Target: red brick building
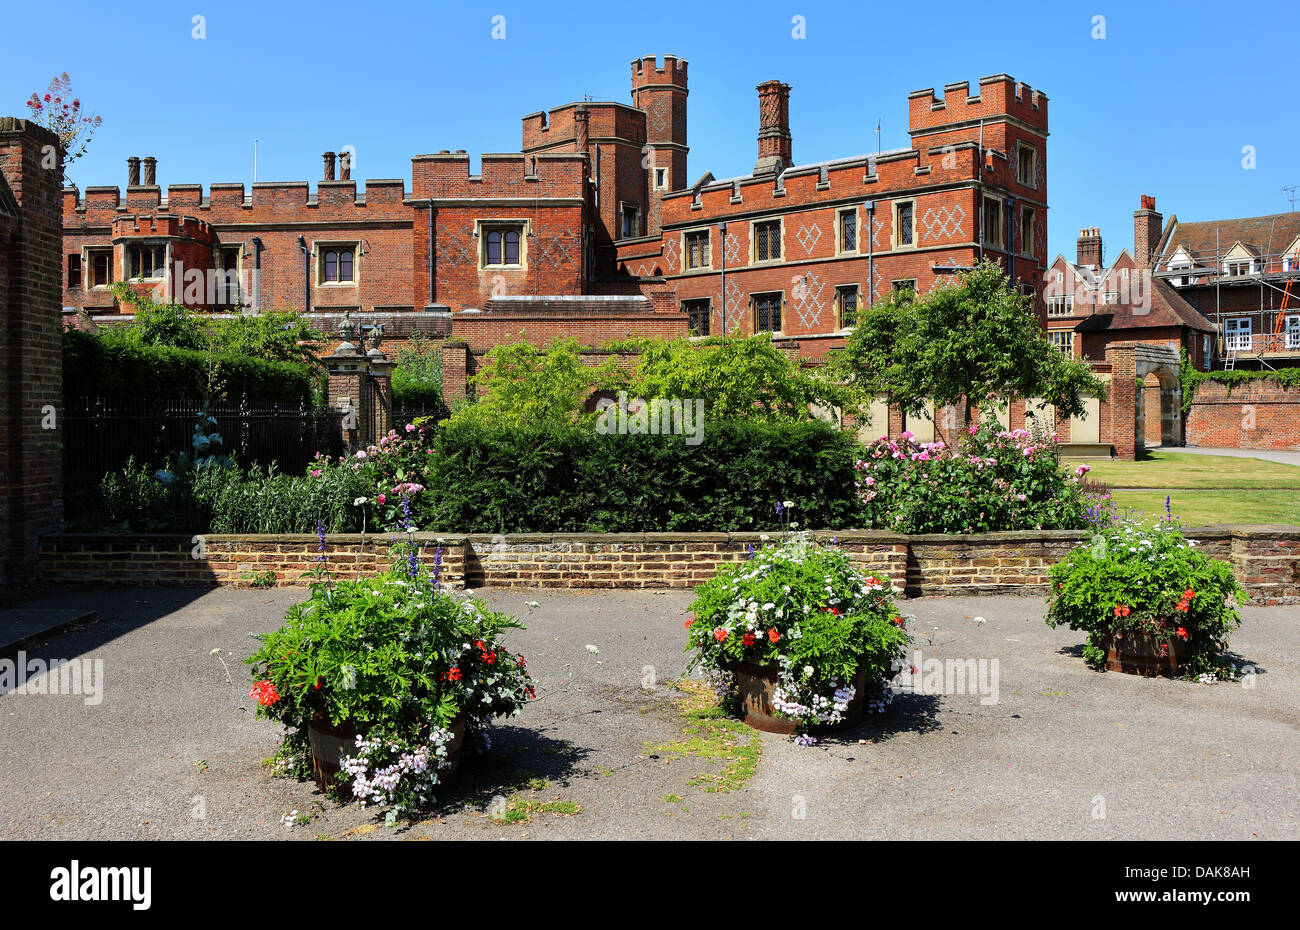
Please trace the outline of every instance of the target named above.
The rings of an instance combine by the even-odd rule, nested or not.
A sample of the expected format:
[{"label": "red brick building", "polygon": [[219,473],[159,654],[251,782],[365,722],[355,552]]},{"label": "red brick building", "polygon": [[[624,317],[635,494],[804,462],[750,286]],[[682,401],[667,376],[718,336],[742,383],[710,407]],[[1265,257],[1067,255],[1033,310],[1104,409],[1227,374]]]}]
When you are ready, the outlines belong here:
[{"label": "red brick building", "polygon": [[523,117],[521,152],[484,155],[476,176],[464,151],[414,156],[409,191],[402,180],[368,180],[359,195],[345,159],[326,152],[321,181],[243,184],[159,186],[154,159],[128,160],[128,186],[64,189],[64,314],[124,321],[107,286],[129,279],[167,299],[205,310],[307,308],[328,328],[345,310],[399,338],[414,331],[464,334],[479,346],[568,332],[593,345],[631,334],[772,332],[814,358],[839,341],[856,314],[898,287],[927,292],[985,256],[998,260],[1027,290],[1040,291],[1045,269],[1047,97],[1004,74],[983,78],[973,94],[966,82],[909,96],[909,148],[800,165],[792,157],[789,86],[773,80],[760,86],[756,168],[746,176],[720,179],[706,172],[690,183],[687,168],[687,62],[671,55],[632,62],[631,103],[582,101]]}]

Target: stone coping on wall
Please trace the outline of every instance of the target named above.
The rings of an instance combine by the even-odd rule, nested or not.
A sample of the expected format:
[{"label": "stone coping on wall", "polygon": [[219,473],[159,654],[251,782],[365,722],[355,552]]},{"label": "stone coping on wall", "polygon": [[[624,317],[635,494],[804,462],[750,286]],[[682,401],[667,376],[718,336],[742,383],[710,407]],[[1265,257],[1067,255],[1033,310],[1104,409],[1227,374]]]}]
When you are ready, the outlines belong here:
[{"label": "stone coping on wall", "polygon": [[[700,532],[477,534],[425,532],[412,534],[428,567],[441,547],[441,578],[448,587],[513,586],[593,588],[690,588],[713,576],[719,566],[745,558],[749,546],[780,537],[780,532]],[[255,582],[294,585],[309,584],[320,554],[315,534],[101,534],[71,533],[43,536],[41,547],[42,582],[123,585],[251,586]],[[1019,531],[973,534],[907,536],[880,530],[814,531],[823,542],[833,539],[863,570],[887,578],[910,596],[1010,593],[1045,594],[1048,569],[1091,536],[1090,531]],[[1256,604],[1300,603],[1300,525],[1221,525],[1184,529],[1211,556],[1229,561]],[[339,577],[377,572],[390,565],[389,544],[399,533],[328,535],[327,565]]]}]

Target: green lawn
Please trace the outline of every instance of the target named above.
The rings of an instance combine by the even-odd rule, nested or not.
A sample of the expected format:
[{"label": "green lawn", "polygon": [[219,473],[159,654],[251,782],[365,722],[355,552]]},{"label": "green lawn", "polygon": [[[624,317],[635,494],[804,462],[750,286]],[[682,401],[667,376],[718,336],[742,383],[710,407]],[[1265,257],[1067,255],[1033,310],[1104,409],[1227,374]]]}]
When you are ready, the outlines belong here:
[{"label": "green lawn", "polygon": [[1093,467],[1088,477],[1111,487],[1117,509],[1143,513],[1143,518],[1156,519],[1164,514],[1166,494],[1173,513],[1187,525],[1278,523],[1300,525],[1300,467],[1255,459],[1158,451],[1145,454],[1135,462],[1084,460],[1068,463],[1071,468],[1084,463]]},{"label": "green lawn", "polygon": [[1146,454],[1137,461],[1080,460],[1070,463],[1071,468],[1085,463],[1093,467],[1089,479],[1102,482],[1114,488],[1203,488],[1300,489],[1300,467],[1256,459],[1156,451]]},{"label": "green lawn", "polygon": [[1198,489],[1161,491],[1139,490],[1114,490],[1112,497],[1121,514],[1126,509],[1145,512],[1141,519],[1155,519],[1164,515],[1166,493],[1170,498],[1170,506],[1175,516],[1188,526],[1199,526],[1217,524],[1252,524],[1275,523],[1300,525],[1300,489],[1286,490],[1215,490]]}]

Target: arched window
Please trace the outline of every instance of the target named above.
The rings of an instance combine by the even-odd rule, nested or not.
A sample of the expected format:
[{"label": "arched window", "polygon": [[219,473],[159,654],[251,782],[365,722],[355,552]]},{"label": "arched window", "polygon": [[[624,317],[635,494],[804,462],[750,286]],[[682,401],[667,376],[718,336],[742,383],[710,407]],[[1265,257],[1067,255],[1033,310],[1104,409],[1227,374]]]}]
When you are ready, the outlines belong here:
[{"label": "arched window", "polygon": [[329,248],[323,254],[323,269],[322,280],[327,283],[351,283],[354,279],[354,263],[355,251],[350,248]]},{"label": "arched window", "polygon": [[521,252],[522,236],[522,226],[514,224],[510,225],[498,224],[491,227],[486,227],[482,235],[483,248],[482,259],[482,266],[517,266],[522,264]]}]

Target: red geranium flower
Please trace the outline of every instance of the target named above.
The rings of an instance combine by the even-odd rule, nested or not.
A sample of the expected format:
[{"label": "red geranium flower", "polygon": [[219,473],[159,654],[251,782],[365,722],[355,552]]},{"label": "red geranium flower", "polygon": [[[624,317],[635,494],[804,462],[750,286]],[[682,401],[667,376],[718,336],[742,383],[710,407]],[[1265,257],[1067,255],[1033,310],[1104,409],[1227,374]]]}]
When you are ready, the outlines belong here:
[{"label": "red geranium flower", "polygon": [[684,625],[686,629],[690,629],[694,621],[694,618],[686,620]]},{"label": "red geranium flower", "polygon": [[258,704],[262,706],[270,706],[277,702],[281,697],[274,685],[269,681],[258,681],[254,685],[249,695],[257,700]]},{"label": "red geranium flower", "polygon": [[771,642],[776,643],[780,638],[780,634],[776,628],[771,628],[768,632],[768,636]]},{"label": "red geranium flower", "polygon": [[742,641],[745,646],[752,646],[755,641],[755,635],[751,632],[746,632],[742,638]]},{"label": "red geranium flower", "polygon": [[1180,626],[1176,632],[1179,637],[1185,640],[1189,639],[1189,635],[1187,631],[1184,627]]},{"label": "red geranium flower", "polygon": [[728,636],[728,633],[725,629],[719,628],[715,630],[713,635],[718,642],[722,642],[726,640]]},{"label": "red geranium flower", "polygon": [[460,680],[462,675],[461,670],[457,667],[452,667],[443,674],[444,680],[456,681]]}]

